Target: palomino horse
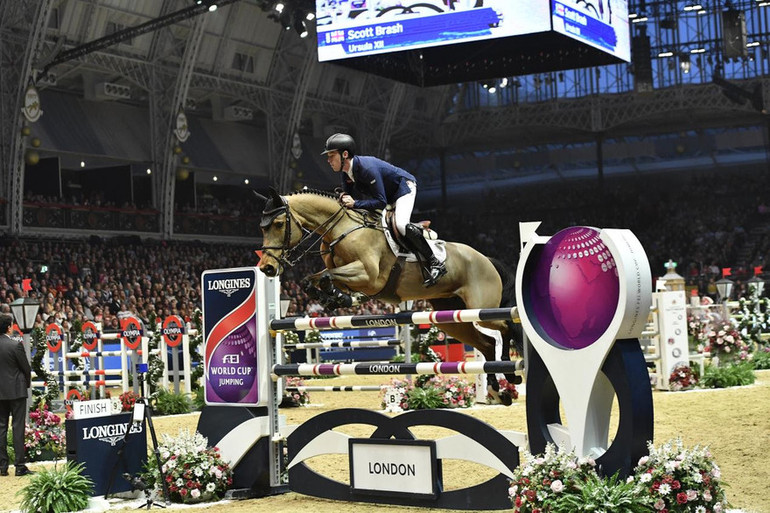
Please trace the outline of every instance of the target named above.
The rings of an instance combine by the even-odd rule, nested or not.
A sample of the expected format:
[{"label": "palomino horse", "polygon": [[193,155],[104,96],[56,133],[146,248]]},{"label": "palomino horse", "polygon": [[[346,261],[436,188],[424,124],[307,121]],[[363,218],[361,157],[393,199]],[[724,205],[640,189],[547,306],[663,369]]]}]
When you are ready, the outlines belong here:
[{"label": "palomino horse", "polygon": [[[336,195],[328,192],[303,190],[282,197],[272,189],[262,214],[263,252],[258,266],[267,276],[276,276],[295,263],[308,251],[296,255],[308,238],[320,241],[321,253],[326,269],[306,278],[306,282],[319,288],[325,295],[326,307],[351,306],[350,296],[340,288],[393,303],[408,300],[426,299],[437,310],[494,308],[514,305],[514,276],[504,266],[464,244],[446,242],[446,273],[435,285],[425,288],[419,262],[404,262],[399,275],[391,277],[397,259],[389,247],[379,222],[367,212],[348,209],[339,205]],[[495,361],[495,339],[478,331],[471,323],[443,324],[441,329],[456,339],[477,348],[488,361]],[[521,349],[521,328],[510,321],[483,321],[480,325],[500,332],[503,340],[502,358],[508,360],[511,339]],[[488,375],[488,390],[505,404],[510,404],[512,398],[504,391],[498,395],[499,385],[494,375]],[[508,382],[515,383],[515,375],[507,375]]]}]

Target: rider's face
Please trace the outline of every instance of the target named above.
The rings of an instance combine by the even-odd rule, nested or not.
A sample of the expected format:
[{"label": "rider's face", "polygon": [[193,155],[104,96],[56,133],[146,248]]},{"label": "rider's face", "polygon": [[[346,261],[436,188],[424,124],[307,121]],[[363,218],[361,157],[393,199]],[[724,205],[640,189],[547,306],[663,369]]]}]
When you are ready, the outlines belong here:
[{"label": "rider's face", "polygon": [[340,172],[342,169],[342,162],[341,155],[339,151],[331,151],[327,153],[327,161],[334,172]]}]

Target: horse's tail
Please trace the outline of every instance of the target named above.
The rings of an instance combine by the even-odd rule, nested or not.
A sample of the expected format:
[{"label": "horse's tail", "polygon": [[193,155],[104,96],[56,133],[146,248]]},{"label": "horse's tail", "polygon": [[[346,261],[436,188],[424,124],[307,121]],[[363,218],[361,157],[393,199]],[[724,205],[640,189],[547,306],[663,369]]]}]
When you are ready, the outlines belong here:
[{"label": "horse's tail", "polygon": [[[516,306],[515,283],[515,274],[511,269],[498,259],[493,258],[489,258],[499,275],[502,281],[502,288],[501,299],[499,307],[511,307]],[[509,338],[508,343],[513,342],[515,348],[518,353],[523,356],[523,330],[520,323],[515,323],[512,321],[506,321],[508,328]],[[504,354],[507,345],[504,342]]]}]

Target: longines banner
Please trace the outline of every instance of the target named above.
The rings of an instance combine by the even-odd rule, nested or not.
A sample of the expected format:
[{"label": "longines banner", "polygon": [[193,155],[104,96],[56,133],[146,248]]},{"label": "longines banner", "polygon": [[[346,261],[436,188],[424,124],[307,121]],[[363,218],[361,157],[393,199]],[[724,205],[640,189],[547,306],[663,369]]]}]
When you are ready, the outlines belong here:
[{"label": "longines banner", "polygon": [[84,473],[94,481],[94,496],[106,494],[111,476],[113,480],[109,494],[131,490],[130,483],[121,476],[125,473],[134,475],[143,471],[143,467],[147,460],[147,442],[143,423],[132,423],[132,412],[115,415],[110,415],[81,419],[69,419],[65,422],[67,449],[67,460],[83,463],[85,467]]},{"label": "longines banner", "polygon": [[[202,290],[204,354],[205,402],[209,405],[267,406],[267,395],[260,397],[260,380],[265,381],[269,379],[268,371],[261,373],[258,366],[267,360],[266,349],[258,344],[257,333],[266,333],[267,305],[258,305],[255,285],[257,281],[268,279],[255,267],[204,271],[201,277]],[[268,390],[265,385],[261,390]]]}]

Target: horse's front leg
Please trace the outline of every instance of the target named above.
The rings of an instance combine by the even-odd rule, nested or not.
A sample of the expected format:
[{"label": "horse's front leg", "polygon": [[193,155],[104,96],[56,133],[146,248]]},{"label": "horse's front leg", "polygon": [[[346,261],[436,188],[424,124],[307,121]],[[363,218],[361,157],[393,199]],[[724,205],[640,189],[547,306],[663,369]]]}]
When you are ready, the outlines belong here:
[{"label": "horse's front leg", "polygon": [[341,286],[353,291],[357,291],[366,292],[373,288],[379,291],[376,281],[378,278],[378,271],[376,266],[369,266],[359,259],[341,266],[327,269],[326,273],[329,277],[337,286]]},{"label": "horse's front leg", "polygon": [[[318,284],[321,291],[332,299],[326,306],[334,308],[339,307],[350,307],[355,303],[354,298],[350,292],[362,292],[362,289],[369,290],[377,277],[372,275],[361,261],[357,261],[322,272],[318,280]],[[344,291],[337,287],[341,287],[346,290]]]}]

